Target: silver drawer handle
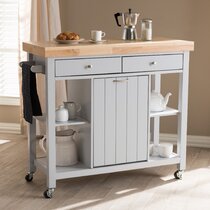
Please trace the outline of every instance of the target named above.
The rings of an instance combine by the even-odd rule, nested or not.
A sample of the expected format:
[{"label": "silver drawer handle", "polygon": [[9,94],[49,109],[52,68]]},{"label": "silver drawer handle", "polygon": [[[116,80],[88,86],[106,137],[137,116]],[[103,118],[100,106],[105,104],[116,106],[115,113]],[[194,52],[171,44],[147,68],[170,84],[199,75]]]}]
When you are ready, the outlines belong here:
[{"label": "silver drawer handle", "polygon": [[150,61],[150,65],[156,65],[158,63],[156,61],[152,61],[151,63]]},{"label": "silver drawer handle", "polygon": [[86,69],[90,69],[94,66],[92,65],[86,65],[85,67]]},{"label": "silver drawer handle", "polygon": [[113,80],[113,82],[122,82],[120,83],[124,82],[127,82],[128,80],[129,79],[125,79],[123,80]]}]

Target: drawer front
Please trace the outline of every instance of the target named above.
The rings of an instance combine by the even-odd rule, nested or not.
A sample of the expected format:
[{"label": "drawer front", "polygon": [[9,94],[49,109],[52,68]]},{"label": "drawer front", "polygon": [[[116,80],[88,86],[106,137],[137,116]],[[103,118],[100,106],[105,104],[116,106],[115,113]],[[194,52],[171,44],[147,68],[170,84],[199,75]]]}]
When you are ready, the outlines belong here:
[{"label": "drawer front", "polygon": [[175,54],[171,55],[165,55],[145,56],[139,56],[127,57],[123,57],[123,72],[132,72],[155,71],[174,70],[182,69],[183,67],[183,55],[181,54]]},{"label": "drawer front", "polygon": [[59,60],[57,60],[55,64],[56,68],[55,72],[55,76],[69,76],[84,75],[101,74],[116,73],[120,73],[121,71],[121,59],[120,57],[116,57],[114,58],[99,58],[87,59],[83,58],[79,59]]}]

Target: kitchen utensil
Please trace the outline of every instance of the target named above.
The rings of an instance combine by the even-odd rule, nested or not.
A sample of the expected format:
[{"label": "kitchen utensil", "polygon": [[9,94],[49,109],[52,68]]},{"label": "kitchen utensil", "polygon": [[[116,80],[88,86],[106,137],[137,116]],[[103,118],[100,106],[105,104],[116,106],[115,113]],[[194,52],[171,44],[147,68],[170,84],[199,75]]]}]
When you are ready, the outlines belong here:
[{"label": "kitchen utensil", "polygon": [[64,108],[64,105],[60,105],[58,109],[56,111],[56,121],[61,122],[68,121],[69,116],[68,111],[68,109]]},{"label": "kitchen utensil", "polygon": [[104,36],[105,38],[106,33],[102,31],[96,30],[92,30],[91,33],[91,40],[95,41],[96,42],[100,42],[101,41]]},{"label": "kitchen utensil", "polygon": [[144,41],[151,41],[152,39],[152,20],[150,19],[142,19],[141,22],[141,40]]},{"label": "kitchen utensil", "polygon": [[169,93],[168,92],[164,98],[160,93],[159,93],[152,91],[151,95],[150,106],[150,111],[156,112],[160,111],[164,111],[166,109],[166,105],[168,104],[169,97],[173,94]]},{"label": "kitchen utensil", "polygon": [[64,102],[64,104],[65,108],[69,109],[68,110],[69,118],[69,120],[71,120],[75,119],[77,114],[81,109],[81,105],[72,101],[68,101],[70,102]]},{"label": "kitchen utensil", "polygon": [[123,30],[123,34],[122,39],[125,40],[134,40],[138,38],[137,35],[136,26],[138,18],[140,14],[138,13],[133,13],[132,14],[131,9],[129,9],[129,12],[125,13],[118,13],[114,14],[115,18],[116,21],[118,26],[121,27],[121,23],[120,25],[118,18],[120,16],[122,16]]},{"label": "kitchen utensil", "polygon": [[90,40],[88,41],[94,44],[101,44],[105,42],[107,42],[107,40],[103,40],[99,41]]},{"label": "kitchen utensil", "polygon": [[[59,131],[56,132],[56,165],[59,166],[68,166],[76,164],[78,161],[77,149],[76,144],[74,138],[74,136],[76,132],[71,129],[67,130]],[[40,147],[44,153],[48,153],[46,151],[46,137],[44,136],[39,142]]]},{"label": "kitchen utensil", "polygon": [[161,143],[160,145],[159,143],[158,150],[159,156],[163,157],[168,158],[172,155],[173,151],[173,144],[169,143]]}]

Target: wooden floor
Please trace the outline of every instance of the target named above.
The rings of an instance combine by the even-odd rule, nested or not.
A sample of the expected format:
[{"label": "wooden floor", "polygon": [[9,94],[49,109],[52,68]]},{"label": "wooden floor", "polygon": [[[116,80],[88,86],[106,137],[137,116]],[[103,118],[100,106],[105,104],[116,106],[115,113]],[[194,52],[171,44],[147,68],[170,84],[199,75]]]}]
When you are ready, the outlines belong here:
[{"label": "wooden floor", "polygon": [[[175,165],[171,166],[161,167],[118,173],[63,180],[57,182],[57,186],[52,199],[44,199],[42,193],[46,188],[45,177],[39,170],[35,174],[32,183],[27,183],[24,178],[27,171],[27,140],[20,136],[8,136],[0,135],[0,210],[32,210],[49,209],[66,210],[70,209],[75,210],[164,210],[210,210],[210,149],[188,148],[187,165],[187,169],[183,176],[183,180],[175,180],[173,174],[176,169]],[[12,141],[6,143],[3,139]]]}]

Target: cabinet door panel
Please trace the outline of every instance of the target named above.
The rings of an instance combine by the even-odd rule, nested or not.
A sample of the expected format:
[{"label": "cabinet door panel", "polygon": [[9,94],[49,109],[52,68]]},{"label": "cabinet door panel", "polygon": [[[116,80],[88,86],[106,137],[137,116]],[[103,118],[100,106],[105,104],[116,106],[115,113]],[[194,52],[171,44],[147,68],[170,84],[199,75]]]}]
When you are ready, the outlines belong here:
[{"label": "cabinet door panel", "polygon": [[148,130],[148,76],[140,76],[138,77],[124,77],[100,79],[94,79],[94,102],[93,106],[94,114],[94,132],[93,136],[94,148],[94,167],[107,165],[111,165],[139,161],[147,160]]},{"label": "cabinet door panel", "polygon": [[104,124],[105,120],[104,115],[104,98],[105,100],[104,93],[104,79],[96,79],[98,80],[94,80],[94,102],[93,106],[94,112],[94,138],[93,142],[94,156],[94,167],[100,166],[104,165],[105,160],[104,159]]},{"label": "cabinet door panel", "polygon": [[115,164],[115,133],[115,118],[116,102],[115,104],[116,98],[116,83],[114,82],[115,78],[109,78],[105,80],[105,165],[110,165]]},{"label": "cabinet door panel", "polygon": [[148,120],[147,122],[148,116],[148,76],[142,76],[138,77],[138,144],[138,161],[146,160],[147,158],[147,148],[148,142],[147,144],[148,130]]},{"label": "cabinet door panel", "polygon": [[137,128],[138,118],[137,114],[138,106],[138,77],[128,77],[127,90],[127,162],[132,162],[137,161]]},{"label": "cabinet door panel", "polygon": [[126,133],[126,116],[127,106],[126,108],[127,102],[127,90],[126,92],[127,86],[127,78],[123,77],[121,78],[117,78],[116,84],[117,82],[116,93],[116,162],[117,164],[126,162],[126,148],[127,144]]}]

